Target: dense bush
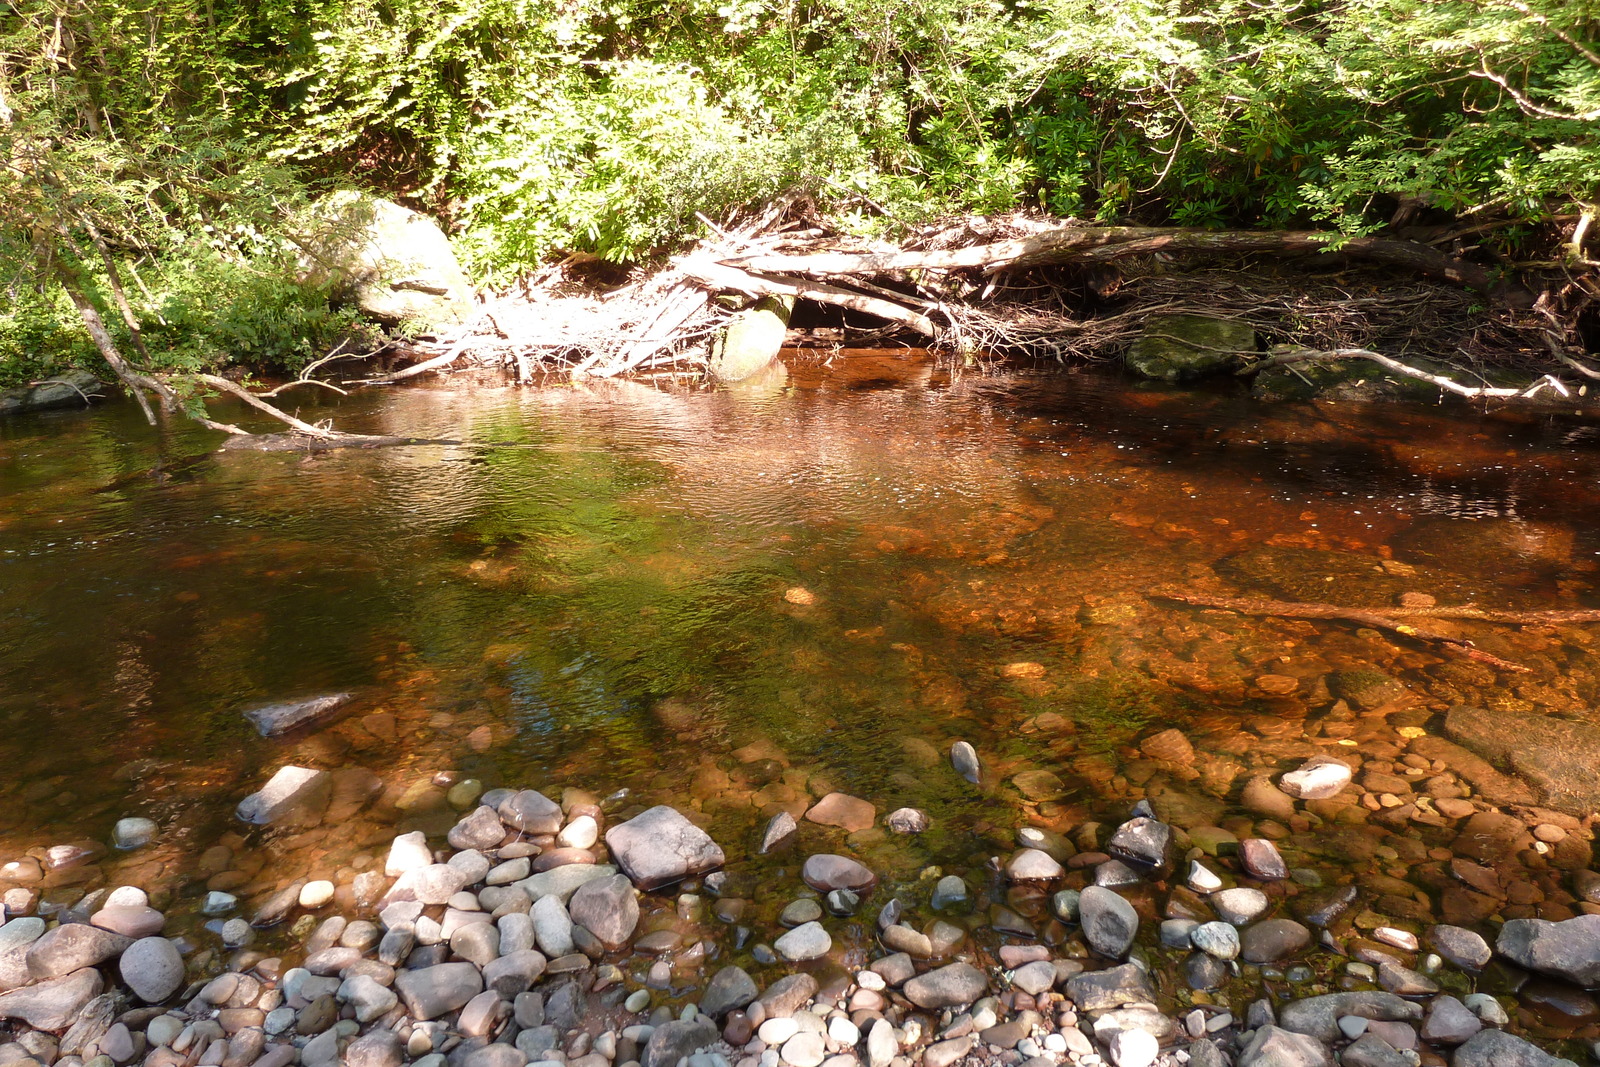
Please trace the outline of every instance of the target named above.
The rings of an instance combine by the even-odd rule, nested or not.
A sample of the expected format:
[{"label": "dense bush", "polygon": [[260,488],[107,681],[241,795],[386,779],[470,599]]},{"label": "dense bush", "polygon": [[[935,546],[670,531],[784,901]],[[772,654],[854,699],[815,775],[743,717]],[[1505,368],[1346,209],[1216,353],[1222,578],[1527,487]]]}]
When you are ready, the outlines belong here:
[{"label": "dense bush", "polygon": [[[192,362],[232,356],[290,361],[331,321],[313,297],[249,280],[244,263],[278,263],[288,250],[273,227],[308,196],[337,185],[361,184],[433,210],[452,225],[480,278],[501,282],[564,250],[635,262],[669,251],[709,217],[786,190],[804,190],[848,227],[891,227],[946,212],[1030,207],[1064,215],[1210,226],[1314,226],[1361,234],[1418,211],[1474,218],[1502,236],[1600,197],[1600,0],[615,0],[106,0],[92,5],[12,0],[1,34],[0,253],[7,275],[38,286],[65,259],[96,273],[105,254],[163,263],[151,334]],[[75,351],[76,331],[55,327],[56,304],[31,297],[8,312],[1,333],[13,351]],[[214,263],[192,254],[199,241],[217,254]]]}]

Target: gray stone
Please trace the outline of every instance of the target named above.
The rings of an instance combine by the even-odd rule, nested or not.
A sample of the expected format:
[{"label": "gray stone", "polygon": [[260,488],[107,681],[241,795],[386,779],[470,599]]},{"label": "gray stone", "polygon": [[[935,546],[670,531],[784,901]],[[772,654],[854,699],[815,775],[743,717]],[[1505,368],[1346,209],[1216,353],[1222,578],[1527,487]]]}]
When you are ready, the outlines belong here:
[{"label": "gray stone", "polygon": [[276,737],[302,726],[324,724],[339,709],[353,699],[353,693],[342,692],[313,697],[295,701],[268,704],[247,709],[242,714],[258,731],[262,737]]},{"label": "gray stone", "polygon": [[1386,1042],[1374,1034],[1363,1034],[1357,1038],[1339,1054],[1341,1067],[1412,1067],[1411,1062],[1403,1055]]},{"label": "gray stone", "polygon": [[1440,924],[1431,928],[1428,934],[1429,943],[1446,959],[1460,967],[1477,971],[1487,965],[1492,957],[1492,951],[1484,938],[1474,931],[1457,926]]},{"label": "gray stone", "polygon": [[1573,1061],[1550,1055],[1527,1041],[1499,1030],[1484,1029],[1456,1049],[1451,1062],[1453,1067],[1578,1067]]},{"label": "gray stone", "polygon": [[105,392],[103,384],[92,374],[85,371],[69,370],[45,380],[11,388],[0,391],[0,417],[40,410],[70,407],[74,408],[87,407],[91,401],[103,399]]},{"label": "gray stone", "polygon": [[469,1053],[462,1062],[462,1067],[522,1067],[527,1062],[521,1052],[514,1045],[499,1043],[490,1043]]},{"label": "gray stone", "polygon": [[620,873],[609,877],[589,881],[573,893],[568,908],[572,920],[594,935],[609,950],[615,951],[623,947],[637,928],[640,912],[636,891],[628,878]]},{"label": "gray stone", "polygon": [[1527,969],[1561,978],[1587,988],[1600,985],[1600,915],[1585,914],[1559,922],[1537,919],[1514,919],[1504,923],[1496,943],[1496,949],[1513,962]]},{"label": "gray stone", "polygon": [[894,1032],[894,1027],[886,1019],[878,1018],[872,1022],[867,1032],[866,1048],[868,1067],[887,1067],[898,1053],[899,1045]]},{"label": "gray stone", "polygon": [[119,850],[133,850],[149,844],[154,838],[158,829],[157,824],[151,819],[139,817],[127,817],[119,820],[112,829],[112,846]]},{"label": "gray stone", "polygon": [[722,849],[702,830],[673,808],[662,805],[647,810],[634,818],[609,829],[605,836],[607,846],[618,865],[641,889],[650,890],[720,867],[725,859]]},{"label": "gray stone", "polygon": [[792,842],[798,830],[797,823],[793,816],[786,811],[780,811],[770,819],[764,831],[758,854],[768,854]]},{"label": "gray stone", "polygon": [[720,1018],[730,1011],[743,1008],[756,999],[760,991],[747,972],[734,964],[720,969],[710,981],[700,999],[699,1010],[712,1018]]},{"label": "gray stone", "polygon": [[1245,839],[1239,843],[1239,857],[1242,865],[1249,876],[1260,881],[1280,881],[1289,878],[1288,868],[1277,848],[1271,841],[1263,839]]},{"label": "gray stone", "polygon": [[1064,875],[1065,871],[1061,864],[1046,853],[1037,849],[1025,848],[1016,852],[1005,866],[1008,879],[1014,882],[1041,881],[1053,880]]},{"label": "gray stone", "polygon": [[850,858],[832,854],[817,854],[809,857],[802,866],[802,878],[810,887],[824,893],[835,889],[848,889],[859,892],[871,889],[876,883],[877,877],[870,869]]},{"label": "gray stone", "polygon": [[1279,789],[1291,797],[1308,800],[1325,799],[1335,796],[1349,784],[1353,774],[1347,764],[1328,756],[1314,756],[1294,771],[1284,774],[1278,784]]},{"label": "gray stone", "polygon": [[433,1019],[462,1007],[484,989],[482,976],[473,964],[461,962],[440,964],[415,970],[400,971],[396,976],[395,986],[413,1018],[424,1021]]},{"label": "gray stone", "polygon": [[1248,963],[1264,964],[1283,960],[1304,949],[1311,943],[1311,933],[1306,927],[1290,919],[1273,919],[1253,924],[1245,928],[1240,935],[1240,956]]},{"label": "gray stone", "polygon": [[1600,777],[1594,770],[1600,763],[1600,725],[1536,713],[1530,714],[1457,705],[1445,715],[1445,733],[1466,748],[1498,766],[1508,767],[1539,790],[1546,807],[1581,816],[1600,808]]},{"label": "gray stone", "polygon": [[708,368],[712,379],[724,383],[739,382],[754,377],[776,360],[787,333],[787,326],[794,303],[794,297],[765,297],[733,315],[724,330],[714,342]]},{"label": "gray stone", "polygon": [[1379,1021],[1419,1021],[1422,1017],[1422,1006],[1404,999],[1392,993],[1380,991],[1355,991],[1321,995],[1287,1003],[1279,1007],[1278,1022],[1283,1028],[1314,1037],[1324,1042],[1334,1042],[1339,1036],[1338,1019],[1343,1016],[1354,1016]]},{"label": "gray stone", "polygon": [[1267,911],[1271,902],[1262,891],[1246,887],[1239,887],[1222,890],[1208,896],[1206,900],[1223,920],[1238,926],[1254,921]]},{"label": "gray stone", "polygon": [[1269,1025],[1258,1029],[1251,1040],[1240,1053],[1236,1062],[1238,1067],[1333,1067],[1334,1061],[1328,1049],[1316,1039],[1310,1036]]},{"label": "gray stone", "polygon": [[1141,816],[1132,819],[1119,826],[1106,846],[1106,850],[1110,855],[1148,871],[1163,873],[1171,868],[1173,844],[1172,830],[1170,826],[1155,819]]},{"label": "gray stone", "polygon": [[399,1067],[404,1058],[404,1047],[399,1035],[390,1030],[374,1029],[352,1040],[345,1050],[342,1060],[344,1067]]},{"label": "gray stone", "polygon": [[21,1020],[37,1030],[56,1031],[65,1029],[80,1016],[90,1001],[102,993],[104,986],[100,973],[90,966],[67,975],[43,981],[31,986],[0,994],[0,1018]]},{"label": "gray stone", "polygon": [[529,834],[554,834],[560,831],[564,817],[559,805],[535,790],[522,790],[504,798],[498,806],[498,815],[505,825],[517,831]]},{"label": "gray stone", "polygon": [[968,1004],[982,996],[987,988],[987,979],[983,972],[966,963],[953,963],[916,977],[905,983],[903,990],[907,998],[920,1007],[933,1010]]},{"label": "gray stone", "polygon": [[487,987],[496,991],[504,998],[511,998],[530,989],[546,970],[547,962],[542,954],[532,949],[524,949],[502,955],[483,968],[483,977]]},{"label": "gray stone", "polygon": [[1189,934],[1189,938],[1194,947],[1218,959],[1229,960],[1236,958],[1241,950],[1240,936],[1236,928],[1229,923],[1213,921],[1197,925]]},{"label": "gray stone", "polygon": [[970,742],[958,741],[952,745],[950,756],[952,766],[958,774],[973,784],[979,784],[981,776],[981,765],[977,754]]},{"label": "gray stone", "polygon": [[559,899],[553,896],[547,896],[534,903],[529,913],[532,920],[539,949],[549,958],[557,958],[572,953],[574,948],[571,917]]},{"label": "gray stone", "polygon": [[970,890],[962,878],[956,875],[946,875],[937,882],[931,895],[930,906],[939,911],[964,909],[971,904]]},{"label": "gray stone", "polygon": [[1143,377],[1167,381],[1183,381],[1228,370],[1240,363],[1243,353],[1256,351],[1254,328],[1246,322],[1187,314],[1147,316],[1142,333],[1130,347],[1125,358],[1128,366]]},{"label": "gray stone", "polygon": [[1139,921],[1137,913],[1131,904],[1111,890],[1098,886],[1090,886],[1082,891],[1079,902],[1079,915],[1085,937],[1095,951],[1108,958],[1119,959],[1126,956],[1138,931]]},{"label": "gray stone", "polygon": [[1129,963],[1098,971],[1082,973],[1067,979],[1066,993],[1082,1013],[1098,1014],[1130,1006],[1148,1006],[1156,1004],[1156,993],[1148,974],[1136,964]]},{"label": "gray stone", "polygon": [[[786,1018],[792,1015],[816,994],[818,987],[817,981],[812,975],[802,972],[786,976],[773,983],[758,999],[766,1016],[770,1018]],[[908,958],[906,964],[911,965]]]},{"label": "gray stone", "polygon": [[447,834],[448,843],[454,848],[464,850],[488,850],[497,847],[505,837],[505,827],[496,811],[485,806],[480,805],[463,817]]},{"label": "gray stone", "polygon": [[1435,998],[1429,1006],[1427,1017],[1420,1030],[1420,1036],[1426,1041],[1443,1045],[1460,1045],[1484,1028],[1482,1021],[1460,1001],[1453,996],[1443,995]]},{"label": "gray stone", "polygon": [[720,1034],[713,1021],[703,1017],[698,1017],[691,1021],[674,1020],[655,1027],[639,1057],[640,1067],[675,1067],[679,1060],[705,1048],[718,1041]]},{"label": "gray stone", "polygon": [[819,922],[806,923],[787,932],[774,942],[773,946],[780,956],[792,962],[798,962],[821,958],[832,949],[832,938]]},{"label": "gray stone", "polygon": [[470,923],[457,928],[448,939],[453,954],[482,968],[486,967],[500,956],[499,929],[491,923]]},{"label": "gray stone", "polygon": [[156,1004],[164,1002],[176,992],[182,983],[185,969],[181,955],[175,946],[165,938],[152,936],[136,941],[124,951],[119,961],[119,970],[122,978],[136,996],[147,1003]]},{"label": "gray stone", "polygon": [[1054,964],[1048,960],[1040,960],[1020,966],[1013,971],[1011,979],[1013,987],[1035,996],[1049,990],[1055,985],[1056,969]]},{"label": "gray stone", "polygon": [[444,233],[432,219],[392,202],[361,192],[339,190],[324,197],[295,221],[305,281],[329,287],[336,299],[352,301],[368,318],[390,325],[410,322],[426,328],[443,328],[463,323],[474,313],[473,291]]},{"label": "gray stone", "polygon": [[535,874],[516,884],[533,902],[547,896],[553,896],[564,903],[570,899],[577,889],[588,882],[611,877],[618,873],[616,866],[596,864],[569,864]]},{"label": "gray stone", "polygon": [[892,832],[900,834],[913,834],[925,832],[931,823],[926,812],[916,808],[902,807],[890,813],[885,820],[886,827]]},{"label": "gray stone", "polygon": [[27,951],[26,960],[29,973],[34,979],[56,978],[84,968],[94,966],[116,957],[135,942],[132,938],[83,923],[67,923],[50,930],[32,944]]},{"label": "gray stone", "polygon": [[332,796],[333,778],[325,771],[285,765],[277,771],[261,790],[248,796],[237,806],[236,816],[243,821],[257,825],[290,825],[316,822],[327,808]]}]

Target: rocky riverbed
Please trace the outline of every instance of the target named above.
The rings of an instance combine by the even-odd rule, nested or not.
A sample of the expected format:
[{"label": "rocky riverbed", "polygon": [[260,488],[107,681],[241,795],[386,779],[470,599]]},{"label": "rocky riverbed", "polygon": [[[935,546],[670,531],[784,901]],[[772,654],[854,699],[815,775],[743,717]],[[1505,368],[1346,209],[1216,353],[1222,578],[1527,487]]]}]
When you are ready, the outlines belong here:
[{"label": "rocky riverbed", "polygon": [[[930,834],[929,814],[913,807],[882,812],[872,799],[806,789],[803,774],[746,840],[714,840],[701,800],[648,806],[575,788],[511,789],[445,775],[439,785],[454,816],[355,857],[329,879],[282,873],[277,887],[245,902],[228,870],[197,880],[162,912],[142,888],[59,874],[95,869],[95,849],[65,845],[7,863],[0,961],[0,1014],[9,1028],[0,1063],[101,1067],[330,1067],[524,1067],[876,1067],[1058,1064],[1409,1067],[1554,1067],[1595,1037],[1600,976],[1600,875],[1593,868],[1593,817],[1540,806],[1528,785],[1420,726],[1397,726],[1398,745],[1338,746],[1246,781],[1235,813],[1209,823],[1164,796],[1149,796],[1112,820],[1020,825],[1007,845],[912,868],[874,862],[886,843]],[[240,803],[236,817],[269,835],[351,815],[330,772],[286,765]],[[1179,729],[1156,729],[1138,739],[1137,758],[1173,773],[1204,761]],[[983,753],[961,742],[925,774],[992,789]],[[119,822],[113,844],[137,854],[157,831],[146,819]],[[1007,786],[1036,797],[1060,791],[1049,771],[1019,773]],[[169,916],[198,911],[206,926],[166,937]],[[1458,736],[1483,729],[1470,708],[1446,716]],[[768,744],[736,753],[747,763],[786,761]]]}]

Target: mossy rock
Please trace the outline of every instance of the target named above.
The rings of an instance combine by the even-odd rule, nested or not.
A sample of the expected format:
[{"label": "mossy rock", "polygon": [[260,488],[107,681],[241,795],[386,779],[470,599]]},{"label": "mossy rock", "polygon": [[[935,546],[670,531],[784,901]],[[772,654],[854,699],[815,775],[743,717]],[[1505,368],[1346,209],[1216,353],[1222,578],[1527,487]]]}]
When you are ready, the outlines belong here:
[{"label": "mossy rock", "polygon": [[102,383],[88,371],[71,370],[43,381],[0,391],[0,416],[57,408],[83,407],[104,397]]},{"label": "mossy rock", "polygon": [[1146,320],[1143,334],[1134,341],[1126,357],[1127,366],[1142,376],[1163,381],[1185,381],[1232,370],[1240,364],[1243,354],[1257,350],[1254,328],[1247,322],[1184,314],[1152,316]]},{"label": "mossy rock", "polygon": [[724,383],[739,382],[753,378],[765,370],[776,360],[787,334],[787,325],[794,303],[793,298],[768,297],[733,316],[714,346],[709,367],[712,378]]},{"label": "mossy rock", "polygon": [[[1271,402],[1321,400],[1357,402],[1436,402],[1443,392],[1438,386],[1415,378],[1397,374],[1365,358],[1306,362],[1267,368],[1256,374],[1251,393],[1257,399]],[[1471,383],[1447,366],[1429,360],[1407,359],[1407,364],[1423,371]]]},{"label": "mossy rock", "polygon": [[384,199],[348,190],[331,193],[316,204],[299,223],[305,281],[328,285],[333,298],[353,303],[366,317],[387,325],[407,323],[427,329],[457,326],[472,316],[474,305],[474,292],[444,232],[431,218]]}]

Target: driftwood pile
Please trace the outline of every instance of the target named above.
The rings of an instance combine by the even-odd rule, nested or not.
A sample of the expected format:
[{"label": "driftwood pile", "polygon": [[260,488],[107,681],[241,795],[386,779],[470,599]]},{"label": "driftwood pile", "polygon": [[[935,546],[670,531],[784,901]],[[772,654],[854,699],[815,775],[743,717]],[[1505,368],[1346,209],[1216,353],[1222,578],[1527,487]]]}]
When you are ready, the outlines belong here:
[{"label": "driftwood pile", "polygon": [[[950,352],[1080,359],[1104,358],[1126,346],[1153,312],[1189,312],[1247,320],[1277,348],[1247,361],[1254,367],[1320,358],[1365,358],[1468,397],[1517,397],[1544,390],[1567,395],[1558,373],[1600,378],[1582,359],[1570,316],[1558,313],[1552,292],[1536,295],[1498,283],[1481,265],[1426,243],[1376,237],[1349,240],[1328,256],[1325,235],[1307,231],[1225,231],[1091,225],[1017,215],[966,219],[915,234],[899,245],[832,234],[792,203],[781,203],[734,226],[704,220],[710,236],[663,268],[603,292],[581,282],[586,263],[571,258],[487,302],[468,330],[454,338],[421,347],[425,361],[387,379],[391,381],[442,368],[462,359],[503,366],[521,381],[556,372],[599,377],[666,370],[699,373],[707,363],[712,341],[741,303],[772,296],[838,309],[829,337],[839,342],[897,335],[909,343]],[[1530,372],[1528,386],[1490,388],[1416,371],[1405,361],[1418,356],[1468,367],[1481,362],[1518,365]],[[1293,273],[1272,269],[1293,261]]]}]

